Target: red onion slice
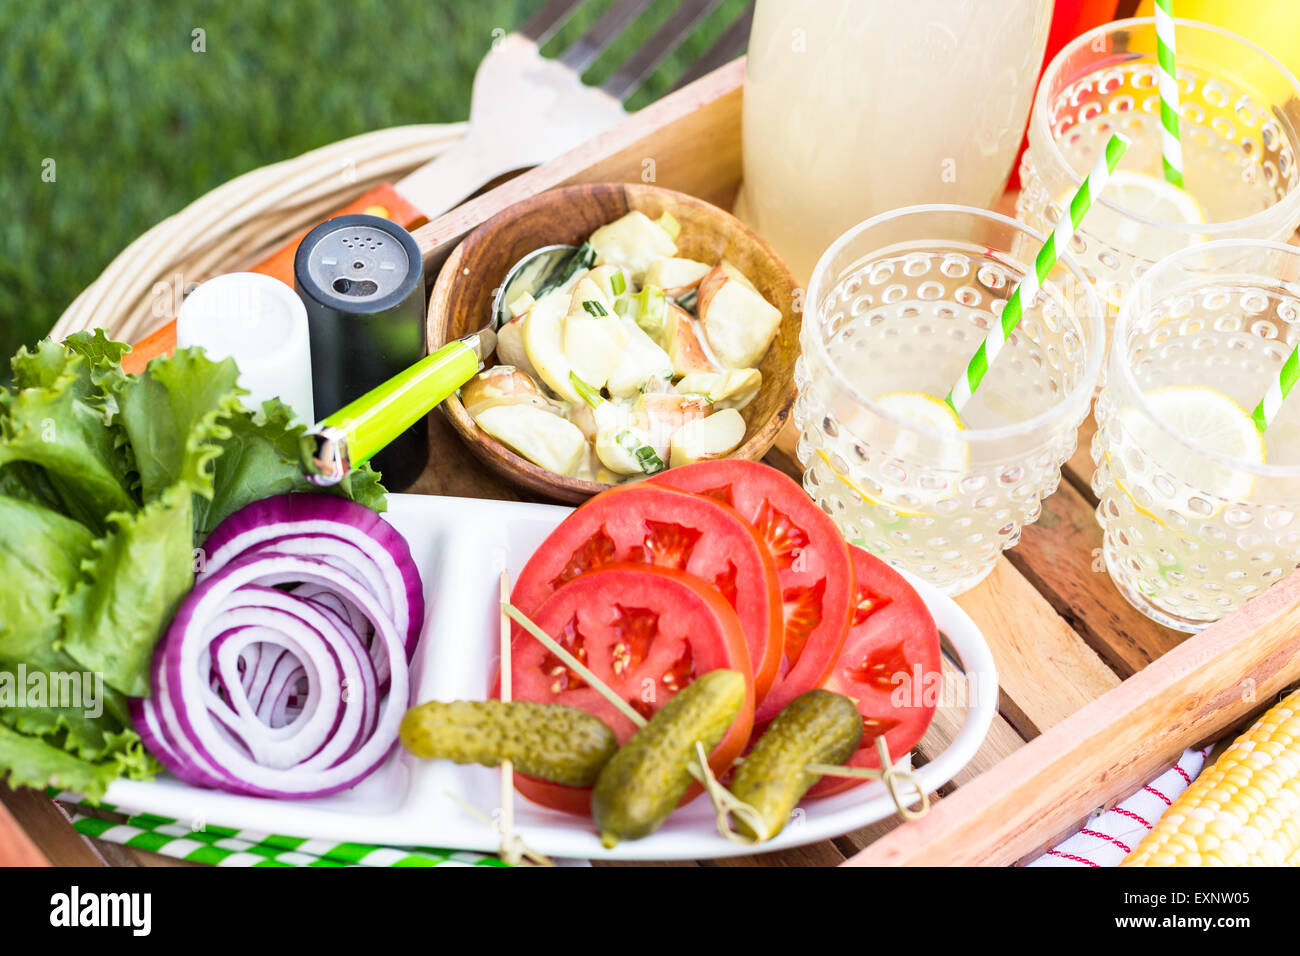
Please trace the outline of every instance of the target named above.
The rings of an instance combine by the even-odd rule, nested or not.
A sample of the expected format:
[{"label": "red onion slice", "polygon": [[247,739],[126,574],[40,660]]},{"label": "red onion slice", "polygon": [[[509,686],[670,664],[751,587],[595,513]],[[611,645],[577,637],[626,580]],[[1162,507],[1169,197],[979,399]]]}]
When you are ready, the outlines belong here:
[{"label": "red onion slice", "polygon": [[372,632],[369,623],[360,611],[331,591],[319,585],[304,584],[292,589],[293,593],[339,615],[347,626],[355,633],[362,636],[367,645]]},{"label": "red onion slice", "polygon": [[[353,786],[381,764],[396,742],[398,725],[410,699],[405,632],[359,578],[327,561],[259,549],[209,568],[184,602],[155,653],[153,668],[154,696],[134,708],[136,723],[150,748],[169,769],[187,781],[257,796],[300,797],[327,795]],[[369,652],[337,612],[275,587],[287,584],[316,586],[352,606],[366,618],[375,635]],[[286,703],[306,675],[307,697],[290,720]],[[381,701],[374,657],[382,657],[390,676],[387,696]],[[229,700],[213,689],[213,671],[218,674]]]},{"label": "red onion slice", "polygon": [[[385,584],[383,590],[392,607],[394,624],[404,633],[408,659],[413,652],[424,617],[423,585],[405,539],[375,511],[346,499],[328,495],[297,493],[270,497],[251,504],[227,517],[204,542],[205,568],[195,583],[223,568],[228,562],[265,542],[282,538],[275,550],[317,558],[310,538],[316,536],[338,539],[356,548]],[[359,570],[361,563],[354,558],[353,567]]]},{"label": "red onion slice", "polygon": [[375,596],[390,618],[396,622],[397,613],[395,609],[392,588],[396,581],[387,580],[378,563],[365,551],[350,542],[332,535],[311,534],[307,535],[287,535],[269,539],[250,547],[240,555],[268,552],[299,555],[323,561],[348,574]]}]

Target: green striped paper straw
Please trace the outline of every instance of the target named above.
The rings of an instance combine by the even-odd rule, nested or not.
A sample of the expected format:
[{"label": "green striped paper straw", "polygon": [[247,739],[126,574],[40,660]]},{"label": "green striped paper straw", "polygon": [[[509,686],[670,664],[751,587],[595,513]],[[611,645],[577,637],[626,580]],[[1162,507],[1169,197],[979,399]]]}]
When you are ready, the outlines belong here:
[{"label": "green striped paper straw", "polygon": [[1266,393],[1252,413],[1252,418],[1259,432],[1263,434],[1279,412],[1284,401],[1300,378],[1300,345],[1298,345],[1285,360],[1278,374],[1271,383]]},{"label": "green striped paper straw", "polygon": [[86,836],[183,860],[222,867],[345,867],[353,864],[269,847],[258,847],[245,841],[200,836],[200,834],[179,836],[75,813],[71,817],[75,830]]},{"label": "green striped paper straw", "polygon": [[1175,33],[1172,6],[1172,0],[1155,0],[1154,16],[1157,39],[1158,84],[1162,133],[1162,164],[1166,180],[1180,188],[1184,187],[1183,162],[1180,131],[1180,97],[1176,74]]},{"label": "green striped paper straw", "polygon": [[1022,317],[1025,308],[1031,305],[1057,262],[1059,255],[1067,248],[1077,229],[1128,148],[1129,140],[1116,132],[1108,140],[1103,153],[1071,199],[1068,206],[1035,259],[1034,265],[1013,291],[998,320],[993,323],[991,330],[946,398],[947,403],[959,415]]},{"label": "green striped paper straw", "polygon": [[[74,827],[85,835],[186,860],[224,866],[365,866],[370,867],[499,866],[508,865],[496,857],[473,852],[431,847],[399,848],[352,842],[340,842],[242,830],[208,824],[197,831],[175,819],[149,814],[132,814],[124,825],[78,814],[74,816]],[[50,796],[64,803],[83,803],[80,795],[53,791]],[[101,810],[125,813],[123,808],[110,803],[89,804]]]}]

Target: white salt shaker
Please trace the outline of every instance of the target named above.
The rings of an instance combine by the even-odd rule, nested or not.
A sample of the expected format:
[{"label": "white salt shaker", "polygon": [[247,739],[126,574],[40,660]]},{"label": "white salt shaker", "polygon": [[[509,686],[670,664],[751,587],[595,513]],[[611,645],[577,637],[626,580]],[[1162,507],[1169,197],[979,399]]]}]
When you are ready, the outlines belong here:
[{"label": "white salt shaker", "polygon": [[241,399],[247,407],[258,411],[265,400],[276,397],[292,408],[299,422],[309,425],[315,423],[307,313],[297,293],[283,282],[262,274],[249,272],[220,275],[201,283],[182,303],[177,320],[177,347],[202,346],[213,361],[233,357],[240,371],[239,384],[250,393]]}]

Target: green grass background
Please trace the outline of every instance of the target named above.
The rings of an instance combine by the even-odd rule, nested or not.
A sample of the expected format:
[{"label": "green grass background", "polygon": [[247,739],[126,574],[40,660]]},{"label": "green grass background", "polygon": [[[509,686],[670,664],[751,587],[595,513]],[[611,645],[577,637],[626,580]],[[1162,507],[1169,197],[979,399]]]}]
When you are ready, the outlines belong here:
[{"label": "green grass background", "polygon": [[[138,234],[235,175],[364,131],[407,123],[456,121],[467,118],[472,75],[498,29],[512,30],[542,5],[542,0],[398,0],[195,2],[164,0],[1,0],[0,5],[0,381],[7,372],[6,356],[43,336],[74,297]],[[746,0],[726,0],[628,104],[634,109],[660,96],[746,5]],[[599,83],[671,13],[674,0],[657,0],[585,76]],[[590,0],[543,52],[561,51],[613,2]],[[192,52],[192,30],[205,30],[206,53]],[[54,160],[55,182],[41,180],[46,159]]]}]

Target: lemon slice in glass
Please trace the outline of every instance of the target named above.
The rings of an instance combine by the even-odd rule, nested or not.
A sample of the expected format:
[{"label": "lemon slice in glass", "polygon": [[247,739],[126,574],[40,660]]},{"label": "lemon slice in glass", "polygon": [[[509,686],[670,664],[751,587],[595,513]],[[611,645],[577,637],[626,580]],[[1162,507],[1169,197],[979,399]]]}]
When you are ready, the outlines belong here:
[{"label": "lemon slice in glass", "polygon": [[[1208,386],[1167,386],[1148,391],[1144,396],[1152,413],[1172,431],[1198,447],[1248,465],[1263,465],[1266,461],[1266,446],[1248,411],[1230,397]],[[1129,441],[1142,452],[1158,455],[1160,470],[1172,474],[1208,497],[1220,499],[1219,508],[1225,502],[1247,500],[1254,490],[1255,476],[1247,471],[1208,459],[1197,451],[1171,440],[1148,417],[1128,409],[1122,417],[1122,425],[1129,433]],[[1148,509],[1142,507],[1127,487],[1116,477],[1116,484],[1140,510],[1159,521]],[[1166,505],[1193,518],[1204,519],[1207,515],[1188,514],[1180,504],[1170,500]],[[1147,486],[1153,499],[1161,498],[1155,488]]]},{"label": "lemon slice in glass", "polygon": [[[879,395],[875,400],[877,405],[909,423],[941,431],[963,431],[965,426],[947,402],[928,394],[914,391],[897,391]],[[969,462],[969,444],[954,434],[954,441],[939,444],[939,460],[934,463],[934,467],[949,470],[964,470]],[[916,437],[905,433],[899,435],[890,453],[907,460],[920,443]]]},{"label": "lemon slice in glass", "polygon": [[[874,400],[878,406],[912,424],[954,433],[952,442],[940,440],[937,445],[938,461],[933,461],[936,440],[901,432],[887,452],[900,459],[916,461],[921,443],[926,442],[925,456],[935,470],[964,471],[969,463],[969,445],[956,434],[965,428],[957,415],[945,401],[924,393],[912,391],[897,391],[880,395]],[[891,482],[876,469],[872,477],[880,486],[880,492],[873,494],[866,492],[859,484],[832,467],[837,477],[867,502],[889,508],[904,518],[924,514],[918,507],[926,507],[949,496],[944,491],[921,492],[913,485],[905,486]],[[829,457],[822,453],[822,459],[831,465]]]},{"label": "lemon slice in glass", "polygon": [[[1154,261],[1208,238],[1203,234],[1158,229],[1130,217],[1135,214],[1147,219],[1201,226],[1208,222],[1206,211],[1190,193],[1158,177],[1128,170],[1118,170],[1112,175],[1105,188],[1102,198],[1124,209],[1124,214],[1098,201],[1089,211],[1084,228],[1089,235],[1127,254]],[[1114,310],[1120,307],[1124,286],[1101,276],[1098,282],[1098,292]],[[1057,201],[1064,208],[1069,204],[1069,196]]]},{"label": "lemon slice in glass", "polygon": [[1152,219],[1177,222],[1189,225],[1205,224],[1208,220],[1204,209],[1191,193],[1161,178],[1129,170],[1117,170],[1111,177],[1106,187],[1104,197],[1131,212]]},{"label": "lemon slice in glass", "polygon": [[926,393],[904,390],[885,393],[876,397],[876,404],[912,423],[926,425],[937,429],[950,428],[961,430],[965,427],[947,402]]}]

